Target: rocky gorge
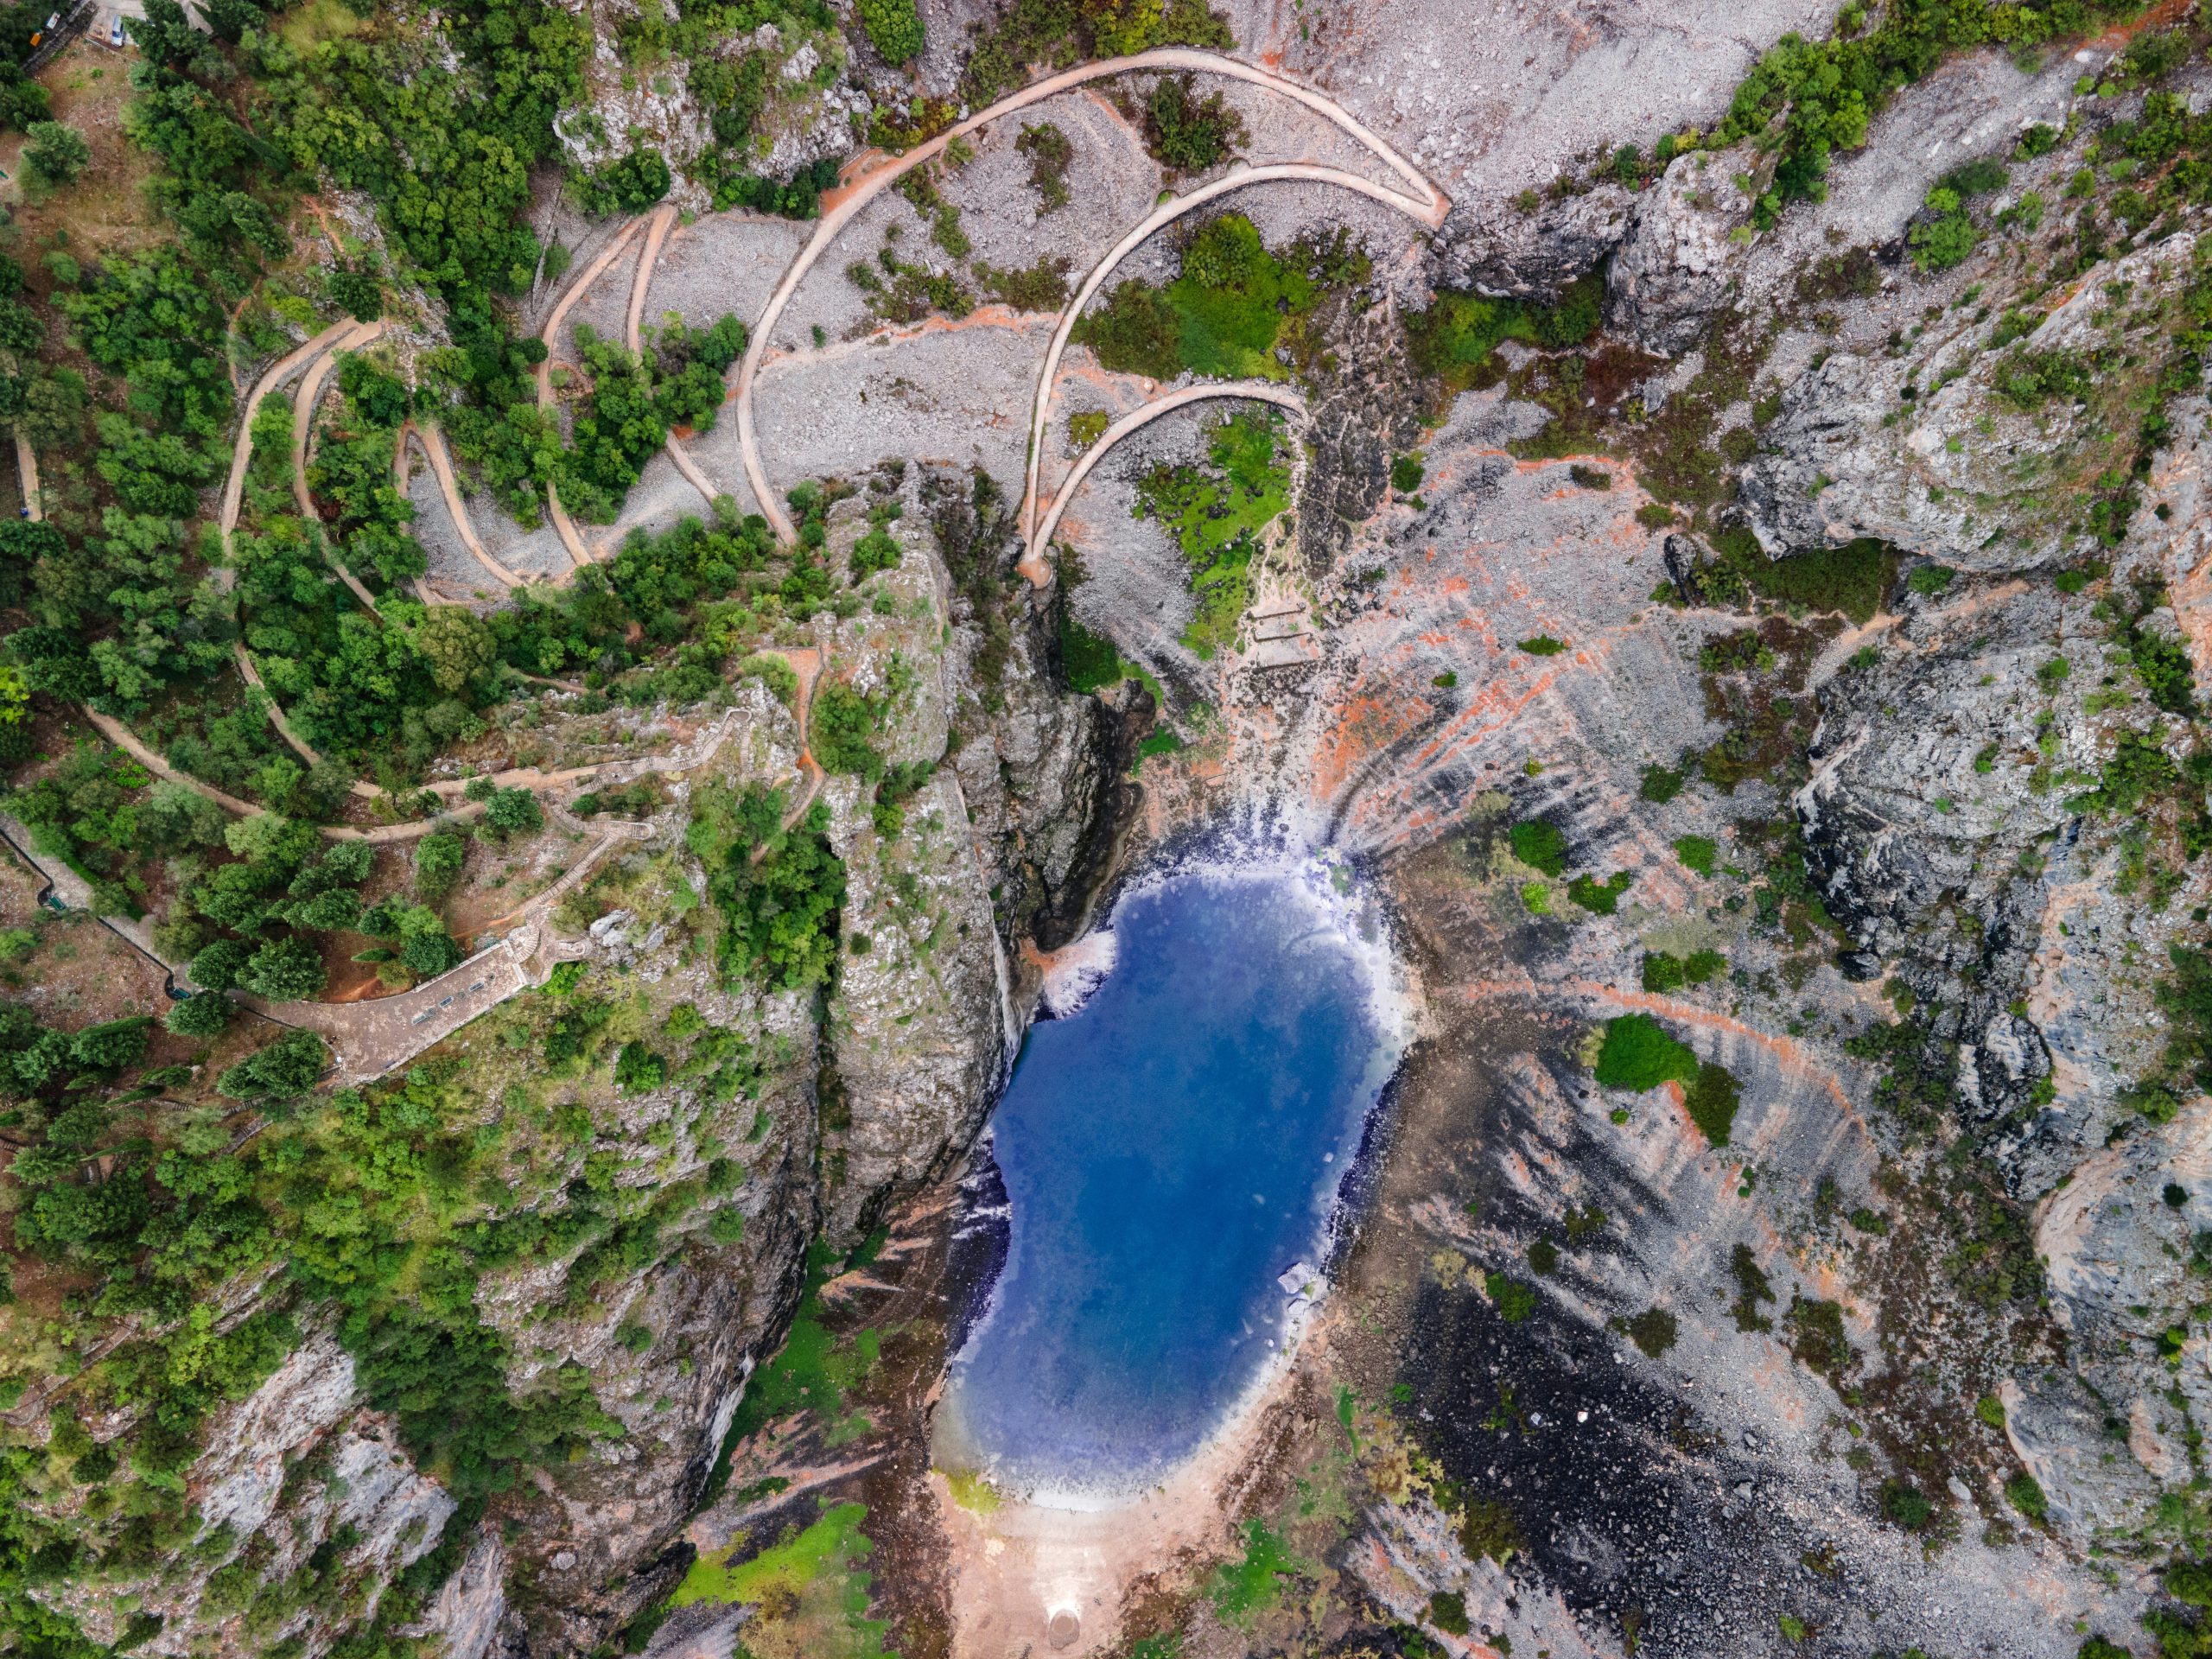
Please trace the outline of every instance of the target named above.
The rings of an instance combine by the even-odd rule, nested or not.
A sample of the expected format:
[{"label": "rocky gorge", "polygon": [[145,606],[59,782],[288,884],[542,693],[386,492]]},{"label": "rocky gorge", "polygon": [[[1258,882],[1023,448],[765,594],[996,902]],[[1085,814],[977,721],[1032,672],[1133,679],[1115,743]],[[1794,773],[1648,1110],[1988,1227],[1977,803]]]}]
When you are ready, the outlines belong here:
[{"label": "rocky gorge", "polygon": [[[536,898],[522,987],[350,1089],[230,1081],[287,1039],[254,1011],[193,1048],[170,1021],[141,1070],[83,1060],[111,1138],[69,1141],[82,1084],[16,1075],[7,1198],[19,1241],[0,1376],[26,1547],[0,1587],[22,1651],[696,1655],[1683,1653],[2187,1655],[2209,1645],[2201,1446],[2211,1265],[2205,761],[2204,195],[2212,27],[2185,8],[1758,6],[1711,27],[1643,7],[1107,7],[1054,37],[1030,13],[928,3],[897,60],[856,11],[749,25],[677,78],[626,70],[644,16],[588,14],[596,53],[566,161],[595,176],[648,149],[687,170],[641,227],[548,195],[539,218],[577,257],[513,302],[556,440],[581,445],[629,361],[730,314],[757,331],[715,378],[720,416],[667,426],[602,524],[570,474],[534,519],[484,459],[454,489],[423,391],[461,335],[425,285],[360,359],[412,382],[432,467],[398,471],[435,604],[492,627],[606,579],[635,613],[574,664],[536,636],[424,776],[485,810],[524,769],[557,817],[471,846],[451,931],[500,941]],[[1317,853],[1385,910],[1416,1024],[1278,1367],[1202,1450],[1123,1510],[1060,1509],[932,1438],[947,1369],[990,1296],[1007,1205],[986,1130],[1049,982],[1092,970],[1100,922],[1131,877],[1225,845]],[[130,1268],[72,1246],[41,1195],[136,1172],[175,1194],[179,1150],[241,1173],[175,1226],[226,1241],[194,1304],[117,1292]],[[753,161],[787,181],[874,137],[798,219],[719,199],[708,63],[758,62]],[[648,555],[721,535],[728,601],[633,601]],[[43,680],[41,741],[10,812],[82,730]],[[1037,76],[1177,52],[991,114]],[[153,985],[207,982],[152,931]],[[1116,254],[1160,200],[1219,188]],[[372,866],[373,899],[429,887]],[[582,864],[599,817],[635,826]],[[1032,383],[1062,321],[1065,367]]]}]

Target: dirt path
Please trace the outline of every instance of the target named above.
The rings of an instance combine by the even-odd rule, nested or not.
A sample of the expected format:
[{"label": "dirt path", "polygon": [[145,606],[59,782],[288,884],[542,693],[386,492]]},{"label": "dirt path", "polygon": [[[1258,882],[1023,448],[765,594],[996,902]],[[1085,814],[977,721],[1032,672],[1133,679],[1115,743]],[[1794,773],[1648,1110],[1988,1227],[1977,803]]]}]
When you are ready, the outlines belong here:
[{"label": "dirt path", "polygon": [[523,579],[491,555],[480,540],[468,518],[440,428],[427,421],[416,426],[416,435],[427,457],[458,535],[466,549],[492,575],[510,591],[523,586]]},{"label": "dirt path", "polygon": [[[1143,70],[1177,70],[1223,75],[1268,88],[1307,106],[1345,131],[1420,193],[1418,200],[1363,179],[1351,187],[1410,213],[1433,226],[1449,211],[1449,199],[1413,164],[1327,97],[1266,68],[1205,51],[1167,47],[1129,56],[1081,65],[1023,88],[896,158],[864,156],[841,189],[824,200],[824,213],[815,232],[777,285],[752,334],[739,369],[735,394],[742,459],[756,501],[782,538],[791,539],[795,531],[768,486],[760,454],[753,404],[753,389],[775,326],[804,278],[846,226],[887,186],[939,156],[950,143],[1000,118],[1095,80]],[[1221,182],[1230,188],[1263,181],[1257,175],[1349,181],[1357,175],[1301,165],[1294,170],[1253,169]],[[1024,523],[1033,514],[1035,437],[1033,429],[1033,472]],[[1181,200],[1193,206],[1221,192],[1214,186]],[[1081,298],[1063,320],[1063,332],[1071,331]],[[1058,356],[1057,347],[1046,367],[1046,387]]]},{"label": "dirt path", "polygon": [[[539,408],[550,411],[555,407],[551,378],[553,355],[559,331],[569,311],[644,228],[652,226],[650,245],[656,250],[675,209],[664,203],[650,215],[633,219],[612,238],[556,302],[540,336],[548,352],[537,366],[537,379]],[[575,569],[595,562],[560,501],[555,486],[548,480],[546,489],[548,513]],[[633,290],[632,309],[634,315],[643,301],[642,281]]]}]

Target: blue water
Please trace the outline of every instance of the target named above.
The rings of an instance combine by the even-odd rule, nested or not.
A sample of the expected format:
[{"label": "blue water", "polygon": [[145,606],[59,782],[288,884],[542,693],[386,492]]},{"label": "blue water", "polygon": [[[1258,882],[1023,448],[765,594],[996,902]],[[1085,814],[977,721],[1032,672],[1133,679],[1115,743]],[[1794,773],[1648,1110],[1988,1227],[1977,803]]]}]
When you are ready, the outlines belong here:
[{"label": "blue water", "polygon": [[1118,949],[1114,969],[1075,1014],[1033,1028],[994,1122],[994,1149],[1010,1206],[1007,1255],[989,1312],[951,1368],[947,1422],[959,1462],[978,1462],[1002,1482],[1038,1493],[1121,1490],[1147,1484],[1196,1447],[1250,1385],[1280,1334],[1286,1300],[1276,1277],[1297,1260],[1319,1265],[1335,1195],[1357,1150],[1363,1119],[1396,1056],[1378,1018],[1373,947],[1362,947],[1331,913],[1332,906],[1287,874],[1179,874],[1126,897],[1110,918]]}]

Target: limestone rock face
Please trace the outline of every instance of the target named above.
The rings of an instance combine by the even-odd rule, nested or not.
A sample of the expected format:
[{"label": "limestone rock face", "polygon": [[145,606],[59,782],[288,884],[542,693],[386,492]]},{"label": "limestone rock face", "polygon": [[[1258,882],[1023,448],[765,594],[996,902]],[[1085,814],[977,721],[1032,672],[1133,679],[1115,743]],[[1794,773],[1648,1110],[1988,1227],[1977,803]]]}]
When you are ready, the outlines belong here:
[{"label": "limestone rock face", "polygon": [[1630,230],[1634,197],[1623,186],[1609,182],[1564,198],[1542,201],[1529,211],[1473,194],[1456,204],[1436,236],[1431,256],[1431,280],[1439,287],[1472,288],[1487,294],[1551,302],[1567,285],[1595,268]]},{"label": "limestone rock face", "polygon": [[1413,448],[1420,440],[1420,390],[1393,302],[1365,307],[1348,297],[1319,321],[1319,332],[1332,347],[1320,372],[1322,393],[1313,404],[1307,433],[1308,462],[1300,493],[1300,550],[1309,570],[1324,573],[1385,498],[1393,454]]},{"label": "limestone rock face", "polygon": [[1726,304],[1751,238],[1736,235],[1747,223],[1752,200],[1736,183],[1743,157],[1727,153],[1685,156],[1672,162],[1660,181],[1637,198],[1631,226],[1615,251],[1607,274],[1605,316],[1608,327],[1651,352],[1672,356],[1688,351],[1700,339],[1712,316]]},{"label": "limestone rock face", "polygon": [[2082,1541],[2095,1529],[2140,1525],[2159,1487],[2188,1479],[2190,1427],[2212,1402],[2212,1371],[2205,1364],[2207,1340],[2190,1319],[2205,1230],[2212,1227],[2212,1101],[2198,1099],[2175,1117],[2082,1160],[2068,1185],[2045,1200],[2037,1217],[2037,1249],[2045,1260],[2054,1314],[2069,1334],[2077,1376],[2009,1401],[2012,1438],[2051,1500],[2052,1513]]},{"label": "limestone rock face", "polygon": [[[2008,571],[2058,561],[2071,550],[2110,457],[2116,405],[2128,393],[2128,373],[2162,353],[2170,307],[2190,276],[2194,235],[2182,232],[2128,255],[2076,287],[2038,323],[2025,315],[2004,349],[1990,350],[1991,328],[1955,309],[1925,325],[1937,343],[1911,359],[1869,353],[1838,353],[1781,388],[1782,410],[1739,480],[1745,519],[1771,556],[1872,536],[1967,571]],[[2114,283],[2133,297],[2124,308],[2110,299]]]}]

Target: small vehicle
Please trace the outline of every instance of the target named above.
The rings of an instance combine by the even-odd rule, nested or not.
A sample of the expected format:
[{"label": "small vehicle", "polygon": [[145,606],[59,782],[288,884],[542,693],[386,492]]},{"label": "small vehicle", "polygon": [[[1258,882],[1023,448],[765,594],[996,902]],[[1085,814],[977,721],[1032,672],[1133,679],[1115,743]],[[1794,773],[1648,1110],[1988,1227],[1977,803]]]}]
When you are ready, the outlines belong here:
[{"label": "small vehicle", "polygon": [[125,31],[124,20],[119,12],[111,18],[107,35],[107,43],[111,48],[120,49],[125,42]]},{"label": "small vehicle", "polygon": [[58,27],[60,21],[60,15],[58,11],[50,14],[44,26],[45,31],[51,31]]}]

